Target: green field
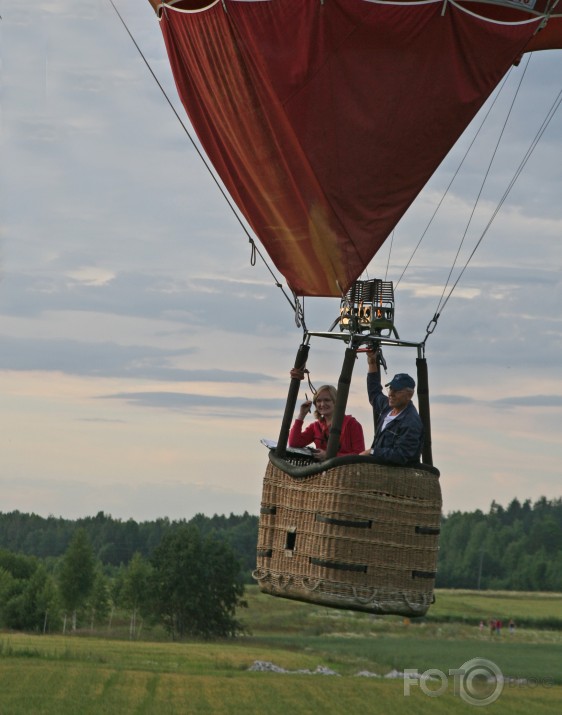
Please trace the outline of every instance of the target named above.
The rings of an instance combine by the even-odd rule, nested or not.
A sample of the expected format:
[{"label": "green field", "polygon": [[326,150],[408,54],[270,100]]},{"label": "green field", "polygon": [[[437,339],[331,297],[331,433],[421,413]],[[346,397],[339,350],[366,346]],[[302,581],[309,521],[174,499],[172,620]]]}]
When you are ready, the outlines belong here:
[{"label": "green field", "polygon": [[556,622],[557,629],[562,629],[562,595],[558,593],[524,592],[506,592],[451,590],[437,591],[436,602],[431,608],[429,614],[430,620],[436,619],[451,618],[459,620],[468,620],[475,623],[482,619],[486,624],[490,617],[501,617],[505,627],[511,617],[519,624],[530,624],[540,627],[547,627],[549,623]]},{"label": "green field", "polygon": [[[410,694],[406,696],[404,679],[358,676],[362,671],[383,676],[393,670],[436,668],[446,673],[477,657],[492,661],[504,675],[519,681],[506,683],[497,700],[488,706],[496,713],[560,713],[562,706],[562,631],[518,627],[515,634],[492,638],[488,631],[452,618],[487,619],[492,613],[503,620],[533,618],[557,619],[562,612],[562,595],[440,591],[430,620],[414,623],[395,617],[380,617],[323,608],[265,596],[252,587],[248,592],[249,607],[239,614],[248,626],[248,634],[236,641],[216,643],[173,643],[163,640],[159,630],[145,631],[148,640],[131,642],[117,637],[119,630],[106,631],[104,635],[42,636],[0,633],[0,715],[87,715],[97,713],[182,714],[189,713],[327,713],[378,713],[454,714],[473,711],[478,697],[485,697],[491,686],[482,686],[466,702],[454,692],[455,682],[451,677],[438,698],[427,695],[440,685],[410,683]],[[285,673],[249,671],[256,660],[270,663],[291,672]],[[303,674],[296,670],[315,671],[319,665],[339,675]]]}]

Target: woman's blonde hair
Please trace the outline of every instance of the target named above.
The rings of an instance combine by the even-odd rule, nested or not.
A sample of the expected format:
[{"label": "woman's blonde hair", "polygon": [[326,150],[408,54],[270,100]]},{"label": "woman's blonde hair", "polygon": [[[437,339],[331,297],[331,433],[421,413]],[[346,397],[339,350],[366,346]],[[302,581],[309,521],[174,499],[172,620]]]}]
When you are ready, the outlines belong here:
[{"label": "woman's blonde hair", "polygon": [[[336,402],[337,394],[336,388],[332,385],[322,385],[316,392],[313,398],[313,403],[315,407],[319,395],[323,392],[328,392],[331,398],[334,403]],[[322,417],[316,408],[314,412],[314,417],[317,419],[322,419]]]}]

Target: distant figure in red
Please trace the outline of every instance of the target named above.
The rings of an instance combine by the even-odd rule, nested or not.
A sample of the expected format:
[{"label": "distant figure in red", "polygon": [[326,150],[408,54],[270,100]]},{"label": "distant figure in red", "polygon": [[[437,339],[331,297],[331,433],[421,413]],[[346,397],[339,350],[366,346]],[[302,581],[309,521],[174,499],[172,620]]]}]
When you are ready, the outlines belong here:
[{"label": "distant figure in red", "polygon": [[503,626],[502,621],[498,619],[496,622],[495,627],[496,632],[499,637],[501,634],[501,630]]}]

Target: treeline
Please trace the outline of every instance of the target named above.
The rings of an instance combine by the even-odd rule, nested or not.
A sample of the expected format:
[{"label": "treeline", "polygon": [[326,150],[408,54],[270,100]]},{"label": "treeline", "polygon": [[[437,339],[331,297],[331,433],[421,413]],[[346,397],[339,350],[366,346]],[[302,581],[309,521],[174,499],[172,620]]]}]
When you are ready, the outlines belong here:
[{"label": "treeline", "polygon": [[[478,510],[471,512],[453,512],[443,517],[436,586],[440,588],[457,588],[544,591],[562,591],[562,499],[548,500],[543,497],[534,503],[513,499],[506,509],[493,501],[488,513]],[[100,512],[96,516],[75,520],[51,517],[46,518],[16,511],[0,514],[0,549],[36,557],[50,567],[65,554],[76,532],[81,529],[86,535],[95,559],[106,572],[129,565],[135,554],[147,561],[166,537],[185,526],[194,526],[203,539],[211,536],[223,541],[231,550],[240,566],[244,583],[252,583],[251,572],[255,567],[258,517],[250,514],[208,517],[199,513],[190,520],[171,521],[165,518],[137,523],[133,520],[122,521]]]},{"label": "treeline", "polygon": [[258,518],[246,512],[240,516],[232,514],[209,517],[199,513],[188,521],[184,520],[172,521],[164,517],[153,521],[137,522],[131,519],[124,521],[112,517],[101,511],[96,516],[72,520],[51,516],[45,518],[37,515],[14,511],[0,514],[0,548],[16,553],[34,556],[40,559],[57,559],[67,551],[76,531],[84,531],[93,550],[95,559],[105,566],[119,566],[128,564],[136,553],[147,559],[167,535],[186,525],[194,525],[204,538],[212,534],[227,542],[236,555],[247,583],[251,581],[251,572],[255,567]]},{"label": "treeline", "polygon": [[440,551],[438,564],[437,587],[446,588],[541,591],[562,591],[562,499],[548,500],[544,496],[533,504],[528,500],[521,502],[514,498],[506,509],[494,501],[487,515],[480,510],[470,513],[453,512],[443,519],[440,540]]}]

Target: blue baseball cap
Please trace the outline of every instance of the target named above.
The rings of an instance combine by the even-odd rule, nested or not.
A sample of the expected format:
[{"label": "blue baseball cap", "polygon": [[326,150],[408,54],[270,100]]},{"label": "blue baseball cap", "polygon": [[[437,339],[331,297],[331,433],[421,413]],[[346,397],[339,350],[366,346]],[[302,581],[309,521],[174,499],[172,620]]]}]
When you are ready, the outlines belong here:
[{"label": "blue baseball cap", "polygon": [[415,382],[413,378],[409,375],[405,373],[400,373],[396,374],[390,382],[386,384],[386,387],[390,388],[395,391],[401,390],[406,388],[415,389]]}]

